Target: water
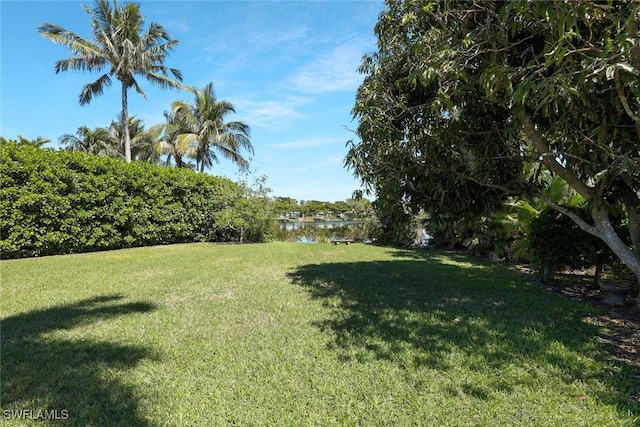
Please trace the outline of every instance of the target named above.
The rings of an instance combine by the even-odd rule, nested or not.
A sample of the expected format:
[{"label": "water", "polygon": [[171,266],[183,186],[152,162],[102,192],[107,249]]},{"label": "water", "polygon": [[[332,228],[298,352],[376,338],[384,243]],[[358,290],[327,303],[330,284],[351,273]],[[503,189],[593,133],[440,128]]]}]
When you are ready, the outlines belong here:
[{"label": "water", "polygon": [[293,232],[309,229],[310,230],[317,229],[352,228],[358,228],[364,225],[364,223],[360,221],[315,221],[313,222],[286,222],[280,223],[280,231]]},{"label": "water", "polygon": [[325,221],[303,222],[296,221],[280,223],[280,227],[277,236],[277,240],[290,241],[296,238],[298,241],[319,242],[327,242],[336,239],[350,239],[358,241],[364,240],[368,238],[367,223],[360,221]]}]

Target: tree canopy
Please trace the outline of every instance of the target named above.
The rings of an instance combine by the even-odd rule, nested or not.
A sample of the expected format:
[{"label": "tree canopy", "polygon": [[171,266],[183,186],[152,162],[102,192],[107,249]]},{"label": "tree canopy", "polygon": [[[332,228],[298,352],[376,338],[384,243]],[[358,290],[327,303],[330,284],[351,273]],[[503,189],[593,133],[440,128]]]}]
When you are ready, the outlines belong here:
[{"label": "tree canopy", "polygon": [[[366,77],[359,89],[353,112],[358,121],[357,134],[361,140],[351,144],[346,162],[381,199],[425,210],[434,215],[472,216],[488,213],[508,196],[543,196],[546,172],[563,180],[582,197],[591,217],[587,221],[573,211],[546,199],[550,206],[571,218],[581,229],[603,240],[640,279],[640,112],[639,103],[640,46],[638,35],[640,4],[630,1],[586,2],[388,1],[376,27],[378,51],[364,57],[361,68]],[[626,214],[628,226],[623,236],[611,226],[611,212],[622,209]]]}]

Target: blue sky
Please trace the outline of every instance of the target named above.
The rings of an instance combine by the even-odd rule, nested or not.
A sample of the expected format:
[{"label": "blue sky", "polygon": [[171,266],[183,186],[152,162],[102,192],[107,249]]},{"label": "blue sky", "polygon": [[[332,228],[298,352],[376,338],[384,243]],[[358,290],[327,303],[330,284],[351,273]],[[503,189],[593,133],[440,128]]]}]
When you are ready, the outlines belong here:
[{"label": "blue sky", "polygon": [[[185,85],[201,87],[212,81],[218,98],[233,102],[237,111],[227,119],[245,121],[250,127],[255,151],[251,163],[252,176],[265,175],[274,195],[304,200],[338,201],[348,199],[359,186],[359,180],[343,167],[347,141],[356,137],[352,131],[357,125],[351,115],[356,92],[363,78],[357,71],[362,55],[376,50],[376,40],[373,30],[383,6],[382,0],[355,1],[160,1],[138,0],[147,22],[159,22],[180,44],[165,64],[182,70]],[[28,138],[49,137],[55,147],[61,134],[75,133],[79,126],[106,126],[120,113],[120,89],[117,81],[99,97],[82,108],[78,103],[78,95],[83,85],[95,79],[97,75],[84,72],[54,73],[54,62],[71,56],[68,50],[41,37],[36,28],[44,22],[57,24],[86,38],[91,38],[89,18],[81,4],[94,5],[92,1],[2,1],[0,5],[0,97],[0,135],[14,139],[18,133]],[[129,113],[142,119],[147,127],[163,122],[163,114],[173,100],[191,100],[192,95],[185,92],[161,90],[142,80],[142,85],[147,95],[147,101],[132,90],[129,95]],[[209,172],[238,180],[238,170],[232,163],[223,160]]]}]

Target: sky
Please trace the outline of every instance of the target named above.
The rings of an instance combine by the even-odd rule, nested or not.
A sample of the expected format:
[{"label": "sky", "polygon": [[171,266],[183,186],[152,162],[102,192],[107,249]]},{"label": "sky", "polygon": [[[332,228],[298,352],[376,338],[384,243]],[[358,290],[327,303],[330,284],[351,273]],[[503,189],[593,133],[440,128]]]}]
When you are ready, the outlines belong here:
[{"label": "sky", "polygon": [[[177,1],[137,0],[146,21],[161,24],[179,44],[164,64],[182,71],[184,85],[201,88],[212,81],[217,97],[232,102],[237,112],[226,117],[228,121],[242,121],[250,126],[254,154],[245,153],[251,160],[249,177],[241,176],[236,165],[223,159],[207,172],[237,180],[264,176],[273,196],[333,202],[348,199],[361,183],[344,165],[347,141],[355,139],[356,122],[351,114],[357,90],[364,77],[357,70],[363,55],[376,50],[375,24],[383,7],[383,0],[343,1]],[[83,85],[96,79],[100,74],[76,71],[55,73],[54,62],[72,56],[69,50],[40,36],[36,28],[44,23],[57,24],[87,39],[92,39],[89,16],[81,4],[93,7],[93,1],[14,1],[0,0],[0,136],[13,140],[19,134],[27,138],[45,137],[52,140],[48,147],[59,147],[58,140],[63,134],[74,134],[80,126],[107,126],[120,112],[120,85],[118,81],[88,105],[79,106],[78,96]],[[143,120],[147,128],[164,121],[163,114],[174,100],[192,101],[193,95],[185,91],[163,90],[140,78],[147,100],[131,90],[129,94],[129,114]]]}]

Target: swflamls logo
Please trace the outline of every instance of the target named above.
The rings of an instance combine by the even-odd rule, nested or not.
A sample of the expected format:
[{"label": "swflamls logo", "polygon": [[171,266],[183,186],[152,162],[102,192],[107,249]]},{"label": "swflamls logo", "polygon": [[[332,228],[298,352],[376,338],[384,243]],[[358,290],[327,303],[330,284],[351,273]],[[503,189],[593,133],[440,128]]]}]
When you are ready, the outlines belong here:
[{"label": "swflamls logo", "polygon": [[6,409],[2,411],[2,419],[9,420],[13,419],[22,420],[65,420],[69,419],[69,413],[67,409],[57,410],[46,410],[40,409],[36,410],[30,409]]}]

